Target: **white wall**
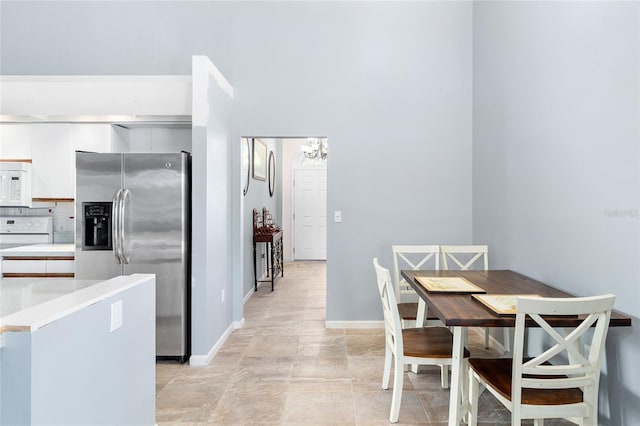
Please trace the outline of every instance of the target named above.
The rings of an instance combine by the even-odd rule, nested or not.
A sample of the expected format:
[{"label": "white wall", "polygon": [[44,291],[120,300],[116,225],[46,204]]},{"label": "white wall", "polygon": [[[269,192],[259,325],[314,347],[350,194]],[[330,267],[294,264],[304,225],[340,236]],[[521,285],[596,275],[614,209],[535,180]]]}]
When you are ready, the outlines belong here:
[{"label": "white wall", "polygon": [[328,223],[327,285],[327,320],[334,321],[382,319],[378,299],[371,286],[375,280],[370,260],[378,255],[387,266],[391,264],[390,245],[431,242],[471,242],[471,4],[462,2],[438,2],[382,3],[375,2],[279,3],[235,3],[233,34],[234,85],[239,91],[233,107],[236,135],[276,135],[287,137],[306,135],[325,135],[331,143],[331,158],[328,164],[328,211],[342,210],[343,224]]},{"label": "white wall", "polygon": [[640,425],[640,371],[636,368],[640,339],[637,323],[640,312],[640,250],[638,206],[640,190],[640,2],[533,2],[479,2],[474,5],[474,241],[488,243],[492,251],[492,267],[513,269],[577,295],[590,295],[612,292],[618,296],[614,307],[632,316],[635,323],[633,329],[612,329],[608,338],[601,396],[599,425]]},{"label": "white wall", "polygon": [[233,90],[208,58],[200,55],[193,57],[193,92],[192,154],[192,257],[191,334],[192,364],[207,364],[214,353],[215,346],[232,327],[233,311],[238,300],[234,300],[231,273],[232,258],[231,251],[232,244],[230,223],[232,166],[229,160],[233,146],[230,127]]}]

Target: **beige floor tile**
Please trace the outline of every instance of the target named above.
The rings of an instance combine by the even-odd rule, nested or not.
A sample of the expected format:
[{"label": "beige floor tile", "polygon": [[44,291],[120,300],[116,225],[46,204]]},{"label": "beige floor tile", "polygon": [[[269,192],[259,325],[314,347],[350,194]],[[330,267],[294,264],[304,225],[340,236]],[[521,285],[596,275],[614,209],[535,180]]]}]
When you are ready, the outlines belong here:
[{"label": "beige floor tile", "polygon": [[301,336],[306,335],[339,335],[346,336],[345,329],[329,328],[325,328],[323,323],[323,327],[320,329],[303,329],[301,332]]},{"label": "beige floor tile", "polygon": [[262,324],[263,324],[259,329],[256,334],[262,336],[292,336],[296,337],[299,336],[302,329],[302,322],[299,318],[298,320],[280,321],[265,320]]},{"label": "beige floor tile", "polygon": [[321,418],[323,424],[355,424],[356,419],[353,398],[353,394],[350,390],[339,392],[306,392],[302,393],[294,392],[288,392],[286,401],[283,421],[292,423],[307,424],[307,423],[318,424]]},{"label": "beige floor tile", "polygon": [[320,329],[321,330],[325,328],[325,321],[323,320],[306,320],[302,322],[302,333],[306,330],[316,330]]},{"label": "beige floor tile", "polygon": [[304,317],[302,317],[306,320],[324,320],[325,318],[325,308],[323,307],[315,308],[317,307],[309,307],[305,310]]},{"label": "beige floor tile", "polygon": [[[380,390],[375,392],[354,393],[354,397],[358,425],[389,425],[389,419],[392,395],[392,391],[386,391]],[[428,419],[424,409],[420,400],[415,392],[404,390],[402,396],[402,400],[399,417],[399,423],[404,424],[428,424]]]},{"label": "beige floor tile", "polygon": [[319,381],[333,379],[349,379],[350,375],[346,356],[329,358],[313,356],[297,356],[295,359],[292,377],[298,379],[314,379]]},{"label": "beige floor tile", "polygon": [[253,338],[244,355],[250,357],[281,356],[288,356],[296,353],[299,341],[299,337],[296,335],[288,335],[271,334],[267,335],[258,335]]},{"label": "beige floor tile", "polygon": [[384,334],[347,334],[347,352],[349,356],[368,356],[377,355],[384,356]]},{"label": "beige floor tile", "polygon": [[338,392],[351,392],[352,388],[351,379],[337,379],[317,381],[318,380],[311,380],[303,378],[293,378],[290,384],[288,391],[292,393],[309,393]]},{"label": "beige floor tile", "polygon": [[308,335],[300,335],[297,353],[298,356],[332,357],[346,357],[347,353],[346,344],[346,339],[344,335],[334,334],[324,334]]},{"label": "beige floor tile", "polygon": [[292,375],[294,360],[293,356],[285,357],[268,357],[245,357],[239,362],[238,366],[230,378],[230,384],[258,382],[276,382],[287,383]]},{"label": "beige floor tile", "polygon": [[[193,366],[170,363],[157,363],[156,370],[157,425],[255,425],[320,426],[335,425],[366,426],[387,425],[393,386],[391,377],[389,390],[380,390],[384,357],[384,329],[325,329],[326,283],[325,262],[289,262],[285,266],[285,277],[277,279],[274,293],[268,284],[261,285],[244,305],[245,326],[231,334],[207,366]],[[445,425],[448,414],[448,389],[440,388],[440,370],[436,367],[422,367],[420,375],[405,371],[399,425]],[[509,424],[509,413],[485,392],[481,397],[480,424],[489,425]],[[469,335],[472,354],[496,355],[484,349],[482,332],[471,330]],[[561,422],[548,422],[552,425],[568,424]]]},{"label": "beige floor tile", "polygon": [[227,384],[223,384],[211,383],[205,379],[195,380],[176,378],[169,383],[157,394],[156,401],[157,408],[156,415],[157,422],[170,421],[191,421],[202,422],[208,420],[214,407],[221,398],[225,392]]},{"label": "beige floor tile", "polygon": [[211,384],[224,384],[228,383],[232,375],[237,368],[239,362],[239,358],[219,357],[213,360],[211,364],[207,366],[187,366],[175,374],[170,384],[175,387],[178,383],[204,381]]},{"label": "beige floor tile", "polygon": [[228,424],[281,424],[287,392],[288,384],[278,383],[253,383],[229,387],[220,400],[208,419],[209,423]]}]

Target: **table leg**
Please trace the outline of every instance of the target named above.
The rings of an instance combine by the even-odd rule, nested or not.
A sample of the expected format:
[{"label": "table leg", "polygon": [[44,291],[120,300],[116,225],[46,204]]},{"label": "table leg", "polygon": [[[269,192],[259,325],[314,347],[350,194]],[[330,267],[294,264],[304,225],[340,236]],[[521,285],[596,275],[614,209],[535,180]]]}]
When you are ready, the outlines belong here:
[{"label": "table leg", "polygon": [[[421,298],[419,298],[418,303],[418,308],[417,312],[416,317],[415,327],[421,327],[424,325],[426,312],[426,302]],[[417,375],[419,371],[419,364],[411,364],[411,371]]]},{"label": "table leg", "polygon": [[419,298],[418,303],[418,307],[416,317],[416,322],[415,327],[423,327],[425,322],[426,310],[426,302],[421,298]]},{"label": "table leg", "polygon": [[274,257],[273,243],[270,243],[270,249],[271,269],[271,291],[274,291],[275,268]]},{"label": "table leg", "polygon": [[280,241],[280,263],[281,273],[281,277],[284,277],[284,263],[283,258],[284,248],[283,239],[281,236]]},{"label": "table leg", "polygon": [[466,327],[454,326],[452,330],[453,332],[453,347],[452,354],[451,377],[450,399],[449,406],[449,417],[448,426],[458,426],[465,414],[463,398],[467,395],[466,371],[465,373],[466,363],[464,357],[464,349],[467,339],[468,331]]},{"label": "table leg", "polygon": [[254,239],[253,246],[253,259],[254,279],[254,291],[257,291],[258,281],[257,273],[256,260],[257,262],[256,255],[256,244]]}]

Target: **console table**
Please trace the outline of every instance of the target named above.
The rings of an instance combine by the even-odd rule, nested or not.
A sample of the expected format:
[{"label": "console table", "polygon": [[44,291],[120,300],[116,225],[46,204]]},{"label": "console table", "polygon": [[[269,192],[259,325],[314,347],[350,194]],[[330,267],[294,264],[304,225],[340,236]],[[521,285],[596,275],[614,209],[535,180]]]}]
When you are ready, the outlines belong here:
[{"label": "console table", "polygon": [[[279,273],[284,277],[283,246],[283,232],[274,222],[271,214],[267,208],[263,208],[261,213],[256,209],[253,210],[253,255],[254,277],[254,291],[257,291],[258,282],[271,282],[271,290],[274,291],[275,276]],[[270,279],[266,280],[258,280],[256,248],[257,243],[264,243],[266,246],[267,274]]]},{"label": "console table", "polygon": [[[255,291],[257,291],[258,282],[271,282],[271,289],[273,292],[274,288],[275,277],[279,272],[283,277],[284,275],[282,242],[283,232],[279,231],[271,234],[260,234],[254,235],[253,240],[254,282]],[[264,280],[259,280],[258,278],[256,262],[256,247],[257,243],[265,243],[267,250],[267,270],[270,279]]]}]

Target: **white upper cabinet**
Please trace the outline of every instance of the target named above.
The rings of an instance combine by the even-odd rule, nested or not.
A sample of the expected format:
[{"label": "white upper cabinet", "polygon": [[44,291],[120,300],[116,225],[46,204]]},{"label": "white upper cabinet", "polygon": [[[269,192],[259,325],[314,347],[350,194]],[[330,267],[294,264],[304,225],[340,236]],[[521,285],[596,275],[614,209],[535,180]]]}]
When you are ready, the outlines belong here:
[{"label": "white upper cabinet", "polygon": [[0,159],[5,160],[23,160],[32,158],[31,135],[29,126],[24,124],[2,124],[0,127]]},{"label": "white upper cabinet", "polygon": [[63,199],[75,197],[75,151],[112,152],[112,128],[110,124],[58,123],[21,123],[17,124],[0,124],[0,159],[32,159],[32,198]]},{"label": "white upper cabinet", "polygon": [[72,137],[74,147],[74,151],[105,152],[111,152],[112,142],[112,126],[109,124],[74,124],[71,125]]},{"label": "white upper cabinet", "polygon": [[31,124],[32,156],[32,194],[33,198],[74,198],[75,188],[74,174],[75,164],[75,159],[72,135],[72,124]]},{"label": "white upper cabinet", "polygon": [[73,187],[74,199],[75,197],[75,151],[83,151],[105,153],[112,151],[112,126],[109,124],[77,124],[73,123],[71,127],[73,147],[72,158],[73,166],[71,170],[73,174],[71,178]]}]

